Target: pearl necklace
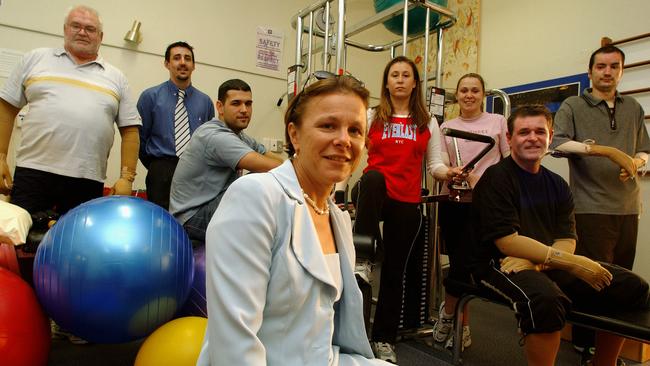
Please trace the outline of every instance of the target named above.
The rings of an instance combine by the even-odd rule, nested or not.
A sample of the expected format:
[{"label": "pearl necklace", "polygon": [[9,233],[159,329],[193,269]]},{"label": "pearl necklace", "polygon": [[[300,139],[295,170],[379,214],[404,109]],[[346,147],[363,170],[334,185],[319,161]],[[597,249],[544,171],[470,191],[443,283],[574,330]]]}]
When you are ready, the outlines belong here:
[{"label": "pearl necklace", "polygon": [[311,197],[303,191],[302,190],[303,196],[308,204],[312,207],[316,214],[321,215],[329,215],[329,206],[326,204],[324,208],[322,209],[319,208]]}]

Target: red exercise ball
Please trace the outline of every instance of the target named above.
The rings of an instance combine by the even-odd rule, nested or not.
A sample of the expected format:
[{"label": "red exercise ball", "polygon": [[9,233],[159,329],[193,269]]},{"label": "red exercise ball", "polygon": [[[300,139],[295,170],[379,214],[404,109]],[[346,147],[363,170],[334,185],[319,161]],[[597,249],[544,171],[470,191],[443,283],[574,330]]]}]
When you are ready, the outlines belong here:
[{"label": "red exercise ball", "polygon": [[50,329],[49,322],[40,305],[32,288],[18,276],[10,271],[0,267],[0,365],[23,366],[43,366],[47,364],[50,347]]},{"label": "red exercise ball", "polygon": [[0,238],[0,267],[4,267],[17,274],[20,275],[19,265],[17,258],[16,251],[13,244],[9,241],[5,243],[6,242],[1,242],[2,239]]}]

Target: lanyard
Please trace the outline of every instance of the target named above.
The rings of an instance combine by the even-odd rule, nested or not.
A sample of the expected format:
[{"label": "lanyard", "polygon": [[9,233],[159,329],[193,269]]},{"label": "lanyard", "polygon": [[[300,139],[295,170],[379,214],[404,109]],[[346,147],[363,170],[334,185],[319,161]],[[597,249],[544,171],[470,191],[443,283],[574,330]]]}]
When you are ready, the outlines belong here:
[{"label": "lanyard", "polygon": [[617,124],[615,118],[616,104],[616,100],[614,101],[614,105],[611,109],[608,104],[607,107],[607,109],[610,121],[610,126],[611,130],[616,130],[617,128]]}]

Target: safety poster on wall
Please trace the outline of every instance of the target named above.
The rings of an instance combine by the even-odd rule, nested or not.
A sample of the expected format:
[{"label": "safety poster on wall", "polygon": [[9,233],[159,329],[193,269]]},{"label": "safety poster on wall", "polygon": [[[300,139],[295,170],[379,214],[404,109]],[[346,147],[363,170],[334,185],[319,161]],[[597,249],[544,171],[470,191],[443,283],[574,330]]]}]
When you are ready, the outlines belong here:
[{"label": "safety poster on wall", "polygon": [[257,26],[256,49],[256,67],[276,71],[280,71],[280,63],[282,59],[283,39],[283,33],[279,30],[268,27]]}]

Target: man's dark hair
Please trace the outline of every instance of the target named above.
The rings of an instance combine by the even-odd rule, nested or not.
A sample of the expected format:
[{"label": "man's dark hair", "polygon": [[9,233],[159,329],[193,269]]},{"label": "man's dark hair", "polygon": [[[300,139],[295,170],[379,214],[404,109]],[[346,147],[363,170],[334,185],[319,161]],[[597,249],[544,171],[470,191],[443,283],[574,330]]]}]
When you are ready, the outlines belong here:
[{"label": "man's dark hair", "polygon": [[165,59],[168,63],[170,60],[170,53],[172,48],[176,47],[180,47],[185,48],[189,50],[192,56],[192,60],[194,63],[195,59],[193,49],[194,48],[187,43],[182,41],[177,41],[167,46],[165,53]]},{"label": "man's dark hair", "polygon": [[509,134],[512,135],[514,131],[514,121],[518,118],[530,117],[539,116],[543,116],[546,120],[549,131],[552,129],[553,123],[552,115],[550,111],[546,106],[539,104],[528,104],[519,106],[515,109],[509,117],[507,121],[507,126]]},{"label": "man's dark hair", "polygon": [[623,51],[617,47],[613,45],[609,44],[602,47],[593,52],[590,57],[589,66],[589,70],[591,70],[595,62],[595,56],[598,54],[619,53],[621,56],[622,65],[621,66],[624,64],[625,60],[625,55]]},{"label": "man's dark hair", "polygon": [[218,100],[225,104],[227,92],[231,90],[235,90],[247,92],[250,92],[251,90],[250,86],[242,80],[238,79],[230,79],[221,84],[218,90]]}]

